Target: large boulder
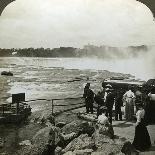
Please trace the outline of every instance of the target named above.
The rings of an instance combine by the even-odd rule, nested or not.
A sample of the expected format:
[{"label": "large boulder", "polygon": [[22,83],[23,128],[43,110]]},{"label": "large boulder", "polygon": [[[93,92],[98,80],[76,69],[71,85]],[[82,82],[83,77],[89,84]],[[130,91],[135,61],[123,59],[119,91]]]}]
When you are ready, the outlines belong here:
[{"label": "large boulder", "polygon": [[52,151],[53,153],[55,149],[57,144],[58,144],[60,140],[59,136],[60,134],[60,129],[53,126],[48,126],[50,127],[46,127],[40,130],[36,133],[32,139],[31,143],[32,145],[21,147],[21,148],[18,152],[18,154],[23,155],[52,155]]},{"label": "large boulder", "polygon": [[95,145],[95,144],[92,138],[87,135],[89,134],[83,134],[81,135],[77,138],[76,138],[67,145],[65,149],[62,150],[62,153],[67,153],[65,152],[71,151],[73,152],[74,150],[78,150],[91,149],[96,148]]},{"label": "large boulder", "polygon": [[95,129],[92,123],[90,123],[86,121],[81,121],[83,122],[79,121],[74,121],[66,125],[62,128],[62,132],[66,134],[69,134],[74,132],[75,133],[78,135],[87,133],[90,137],[91,136],[95,130]]}]

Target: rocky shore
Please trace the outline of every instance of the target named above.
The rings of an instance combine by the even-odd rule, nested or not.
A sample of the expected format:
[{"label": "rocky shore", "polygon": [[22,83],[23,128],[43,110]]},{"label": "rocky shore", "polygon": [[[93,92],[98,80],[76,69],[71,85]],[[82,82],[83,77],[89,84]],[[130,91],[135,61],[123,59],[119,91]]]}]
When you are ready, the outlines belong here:
[{"label": "rocky shore", "polygon": [[[70,155],[105,155],[116,154],[120,155],[123,154],[121,150],[124,144],[127,140],[124,138],[114,135],[114,138],[111,138],[108,133],[100,133],[96,125],[95,116],[89,115],[84,119],[79,118],[79,112],[86,110],[82,107],[81,109],[77,109],[73,111],[63,113],[58,116],[54,118],[51,114],[43,118],[40,117],[36,120],[31,118],[31,121],[21,132],[23,138],[19,143],[17,150],[14,154],[25,155],[55,155]],[[131,152],[135,150],[130,149]],[[82,114],[87,116],[84,113]]]},{"label": "rocky shore", "polygon": [[38,120],[37,124],[41,124],[39,125],[43,127],[34,134],[36,135],[33,135],[32,139],[26,139],[21,143],[20,148],[17,152],[17,154],[24,155],[51,155],[55,153],[56,155],[60,155],[64,154],[66,155],[73,154],[92,154],[90,153],[96,154],[100,152],[101,153],[108,154],[112,153],[116,154],[120,153],[121,149],[122,146],[124,142],[119,139],[110,139],[110,137],[103,135],[98,134],[96,129],[95,128],[95,123],[81,120],[77,118],[75,120],[76,114],[74,114],[74,119],[70,119],[68,118],[72,116],[68,113],[66,113],[66,121],[62,120],[60,123],[58,120],[62,118],[58,118],[54,126],[54,119],[52,115],[49,115],[46,119],[45,117],[43,122],[43,120]]}]

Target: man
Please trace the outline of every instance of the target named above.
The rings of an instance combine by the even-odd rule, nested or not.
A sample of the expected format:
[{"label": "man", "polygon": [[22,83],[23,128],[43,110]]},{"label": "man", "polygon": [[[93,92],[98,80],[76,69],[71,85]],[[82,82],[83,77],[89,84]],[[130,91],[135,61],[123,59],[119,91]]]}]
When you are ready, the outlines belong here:
[{"label": "man", "polygon": [[107,112],[106,115],[109,119],[109,121],[112,125],[112,111],[114,103],[115,96],[113,92],[112,91],[112,87],[110,88],[106,88],[106,91],[105,96],[106,94],[105,99],[105,104],[107,108]]},{"label": "man", "polygon": [[104,106],[104,92],[99,91],[95,96],[94,99],[98,106],[97,109],[97,118],[99,116],[99,112],[101,107]]},{"label": "man", "polygon": [[85,99],[86,109],[86,113],[87,113],[91,112],[93,115],[93,109],[94,97],[94,93],[90,88],[90,83],[87,83],[84,89],[84,93],[83,96]]},{"label": "man", "polygon": [[115,100],[115,120],[118,120],[118,116],[119,116],[119,120],[122,120],[122,113],[121,108],[123,105],[123,95],[122,91],[118,90],[117,89]]}]

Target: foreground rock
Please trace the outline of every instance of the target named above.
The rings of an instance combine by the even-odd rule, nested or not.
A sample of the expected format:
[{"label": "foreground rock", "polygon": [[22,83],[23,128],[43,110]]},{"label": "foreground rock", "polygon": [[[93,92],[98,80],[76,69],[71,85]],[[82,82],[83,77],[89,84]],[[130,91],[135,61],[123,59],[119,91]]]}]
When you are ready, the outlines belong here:
[{"label": "foreground rock", "polygon": [[74,121],[66,125],[62,128],[62,132],[66,134],[75,133],[76,133],[76,135],[84,134],[88,134],[90,136],[94,133],[95,129],[92,123],[90,123],[86,121],[81,121],[83,122],[79,121]]},{"label": "foreground rock", "polygon": [[46,127],[38,131],[31,141],[32,145],[22,147],[18,152],[20,155],[49,155],[53,153],[51,152],[54,152],[56,146],[60,141],[59,134],[60,136],[60,129],[56,127],[52,126],[48,127]]},{"label": "foreground rock", "polygon": [[85,149],[83,150],[76,150],[72,152],[73,151],[69,151],[63,155],[91,155],[93,151],[92,149]]},{"label": "foreground rock", "polygon": [[87,135],[89,134],[83,134],[81,135],[77,138],[76,138],[67,145],[65,149],[62,150],[62,153],[65,153],[69,151],[73,151],[72,152],[76,150],[92,149],[95,149],[95,144],[92,138]]}]

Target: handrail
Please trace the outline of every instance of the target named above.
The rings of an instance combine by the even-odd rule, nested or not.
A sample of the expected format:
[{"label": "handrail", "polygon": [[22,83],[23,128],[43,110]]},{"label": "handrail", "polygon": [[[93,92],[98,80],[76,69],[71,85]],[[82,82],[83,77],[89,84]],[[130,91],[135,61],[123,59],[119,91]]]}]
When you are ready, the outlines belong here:
[{"label": "handrail", "polygon": [[[70,97],[70,98],[54,98],[54,99],[32,99],[32,100],[23,101],[23,102],[33,102],[33,101],[39,101],[39,100],[41,101],[41,100],[45,100],[45,101],[52,101],[52,100],[58,101],[58,100],[67,100],[67,99],[80,99],[81,98],[82,99],[83,97],[75,97],[76,98]],[[22,103],[22,102],[21,103]]]},{"label": "handrail", "polygon": [[[52,115],[54,112],[54,107],[69,106],[74,106],[79,105],[77,106],[81,107],[85,106],[83,104],[85,103],[82,102],[78,103],[64,104],[54,104],[54,101],[66,100],[77,99],[83,99],[83,97],[70,97],[66,98],[61,98],[47,99],[42,99],[44,98],[40,99],[42,98],[38,99],[34,99],[25,101],[21,101],[20,103],[24,103],[38,101],[47,101],[52,102]],[[73,109],[78,108],[78,107],[73,107],[69,109],[67,109],[64,111],[63,109],[64,113],[66,111],[69,111]],[[5,110],[4,109],[4,105],[2,105],[3,113],[3,115]],[[19,107],[18,103],[17,104]],[[0,106],[1,108],[1,104]],[[9,106],[9,103],[8,104]]]}]

